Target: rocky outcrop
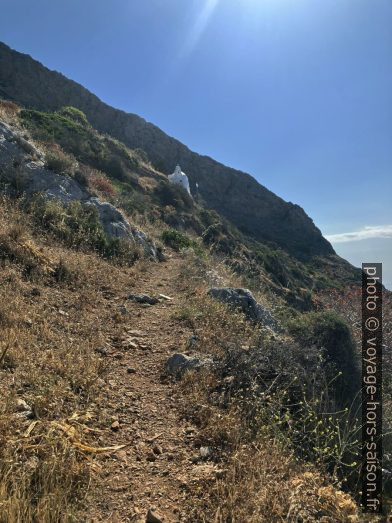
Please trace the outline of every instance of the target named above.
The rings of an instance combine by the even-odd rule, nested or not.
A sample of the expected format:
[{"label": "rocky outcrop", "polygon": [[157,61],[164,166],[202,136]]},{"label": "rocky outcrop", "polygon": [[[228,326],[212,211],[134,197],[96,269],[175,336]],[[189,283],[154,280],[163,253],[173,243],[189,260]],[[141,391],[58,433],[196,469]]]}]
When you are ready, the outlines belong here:
[{"label": "rocky outcrop", "polygon": [[256,301],[252,293],[248,289],[224,287],[225,288],[211,288],[208,292],[209,296],[242,312],[249,320],[254,321],[272,329],[272,330],[276,330],[277,326],[277,322],[269,311]]},{"label": "rocky outcrop", "polygon": [[277,244],[298,258],[306,259],[315,255],[325,255],[334,254],[332,247],[300,206],[283,200],[261,185],[248,174],[225,166],[206,156],[202,156],[189,150],[186,146],[135,114],[129,114],[111,107],[101,101],[94,95],[80,85],[55,72],[49,70],[27,55],[19,53],[0,43],[0,98],[11,100],[28,107],[46,111],[54,111],[68,105],[75,106],[84,112],[93,126],[100,131],[107,133],[123,142],[130,147],[143,149],[157,168],[167,173],[171,172],[175,164],[180,163],[189,177],[192,194],[198,182],[198,191],[208,207],[213,208],[239,228],[244,233],[260,241],[268,241]]},{"label": "rocky outcrop", "polygon": [[157,260],[162,259],[162,254],[153,241],[149,239],[145,233],[130,225],[122,212],[108,202],[103,202],[98,198],[91,196],[88,191],[81,187],[77,181],[70,176],[56,173],[45,167],[44,155],[34,144],[21,135],[20,131],[0,121],[0,177],[5,184],[4,188],[5,192],[17,184],[24,194],[28,196],[39,193],[50,199],[56,199],[65,204],[78,200],[97,209],[98,216],[103,229],[108,236],[131,240],[142,246],[147,256]]},{"label": "rocky outcrop", "polygon": [[181,353],[176,353],[167,360],[165,368],[167,373],[168,374],[175,377],[180,378],[189,371],[198,370],[212,366],[212,360],[208,359],[201,359],[197,357],[192,357],[185,355]]}]

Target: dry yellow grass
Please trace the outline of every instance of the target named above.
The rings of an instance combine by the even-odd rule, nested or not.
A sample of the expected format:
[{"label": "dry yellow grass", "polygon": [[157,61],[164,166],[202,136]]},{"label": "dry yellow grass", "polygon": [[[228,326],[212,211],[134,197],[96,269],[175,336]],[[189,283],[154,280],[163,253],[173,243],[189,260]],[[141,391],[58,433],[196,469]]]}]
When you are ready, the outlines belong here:
[{"label": "dry yellow grass", "polygon": [[[226,396],[223,404],[214,404],[214,391],[219,391],[221,384],[214,374],[199,375],[191,374],[180,384],[188,400],[185,414],[196,423],[200,431],[198,436],[200,444],[214,449],[216,474],[207,480],[196,481],[190,490],[189,521],[204,523],[259,523],[276,521],[309,522],[320,521],[331,523],[360,521],[360,514],[357,504],[350,495],[341,491],[338,482],[312,465],[303,463],[296,458],[287,440],[278,433],[273,424],[260,417],[260,425],[256,431],[244,414],[241,398]],[[177,318],[191,326],[198,337],[200,350],[220,358],[231,345],[243,346],[244,352],[261,337],[268,335],[246,323],[241,315],[235,314],[226,307],[211,300],[206,295],[206,263],[189,255],[179,282],[180,289],[188,296],[188,305],[180,307],[175,313]],[[235,285],[239,282],[236,276],[232,277],[229,272],[215,269],[211,275],[224,274],[223,285]]]},{"label": "dry yellow grass", "polygon": [[17,120],[17,116],[21,110],[19,106],[13,102],[12,101],[0,100],[0,116],[2,120],[9,124],[15,124]]},{"label": "dry yellow grass", "polygon": [[[121,317],[114,306],[109,308],[102,293],[119,293],[134,281],[137,269],[116,267],[92,254],[68,250],[30,228],[27,218],[10,203],[4,200],[0,203],[0,397],[0,523],[57,522],[79,520],[77,515],[86,501],[94,460],[90,457],[96,447],[100,447],[96,440],[99,429],[95,430],[103,420],[98,405],[104,391],[100,388],[100,379],[106,372],[105,366],[94,349],[105,344],[108,334],[117,332]],[[80,436],[76,439],[63,427],[73,427]]]},{"label": "dry yellow grass", "polygon": [[[114,266],[93,254],[66,249],[30,226],[27,218],[5,200],[0,205],[0,396],[0,523],[46,523],[84,521],[99,495],[97,491],[90,497],[90,486],[99,475],[100,488],[105,488],[105,461],[99,461],[100,451],[109,452],[114,443],[110,438],[111,416],[104,407],[106,393],[102,379],[108,370],[108,359],[101,359],[95,349],[105,346],[109,338],[123,334],[125,318],[121,313],[118,299],[140,278],[145,278],[149,266],[146,260],[131,268]],[[247,425],[238,403],[233,399],[223,406],[211,402],[211,391],[221,386],[215,375],[187,377],[180,385],[188,404],[183,414],[192,419],[198,428],[196,443],[213,447],[218,458],[212,475],[188,483],[188,502],[185,522],[248,523],[275,521],[300,521],[348,522],[357,520],[357,508],[350,496],[341,492],[332,479],[297,461],[288,447],[266,427],[255,434]],[[189,253],[182,260],[184,269],[172,291],[179,298],[173,314],[177,328],[184,324],[200,338],[200,351],[217,356],[223,355],[227,343],[240,344],[245,350],[262,335],[237,314],[206,297],[206,271],[213,270],[211,278],[219,276],[219,260],[215,266]],[[107,444],[99,437],[110,432]],[[229,285],[231,276],[228,272],[224,277]],[[21,400],[30,408],[26,411]]]},{"label": "dry yellow grass", "polygon": [[250,431],[241,414],[241,405],[234,402],[227,410],[213,406],[209,400],[209,391],[217,385],[216,380],[212,375],[205,375],[202,379],[195,375],[189,375],[181,385],[188,398],[188,408],[186,415],[193,419],[199,428],[199,443],[213,448],[218,462],[215,466],[215,473],[209,478],[194,482],[189,490],[189,521],[204,523],[253,523],[289,521],[296,522],[300,521],[309,522],[321,521],[327,523],[354,522],[362,520],[356,503],[350,495],[341,491],[337,484],[328,475],[320,473],[310,464],[305,464],[298,461],[282,439],[275,436],[268,426],[262,427],[256,437]]}]

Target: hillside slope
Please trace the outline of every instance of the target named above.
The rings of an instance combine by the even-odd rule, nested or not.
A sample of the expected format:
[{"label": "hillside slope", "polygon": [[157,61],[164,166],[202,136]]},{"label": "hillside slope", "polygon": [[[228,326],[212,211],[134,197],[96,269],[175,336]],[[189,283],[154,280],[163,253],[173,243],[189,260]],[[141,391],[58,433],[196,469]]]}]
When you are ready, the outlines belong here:
[{"label": "hillside slope", "polygon": [[[236,283],[211,259],[189,253],[172,253],[163,264],[141,260],[131,267],[99,258],[98,254],[65,246],[48,231],[36,227],[31,218],[6,199],[0,199],[0,396],[0,501],[2,522],[67,523],[71,521],[155,523],[240,522],[255,523],[286,520],[316,521],[320,513],[330,522],[356,521],[357,508],[351,496],[343,493],[335,479],[296,458],[286,445],[280,444],[272,412],[285,423],[283,407],[271,395],[271,403],[253,404],[259,416],[266,407],[265,419],[257,418],[261,429],[252,436],[248,424],[249,416],[242,416],[235,391],[236,381],[246,368],[246,360],[236,362],[234,347],[245,357],[252,352],[249,345],[259,343],[262,333],[272,341],[270,333],[246,323],[241,316],[209,299],[206,291],[216,277],[224,284]],[[175,352],[213,357],[217,365],[215,371],[187,376],[180,382],[165,375],[165,360]],[[153,305],[135,303],[129,299],[130,293],[166,294]],[[219,369],[227,369],[227,355],[231,360],[230,375],[223,377]],[[153,520],[149,509],[157,515]]]},{"label": "hillside slope", "polygon": [[260,241],[268,241],[280,246],[298,258],[306,259],[315,255],[324,255],[335,254],[332,247],[300,206],[286,202],[261,185],[248,174],[225,166],[206,156],[202,156],[190,150],[180,142],[138,116],[115,109],[104,103],[86,89],[57,72],[51,71],[27,55],[19,53],[0,43],[0,97],[14,101],[26,107],[47,111],[58,111],[61,107],[70,105],[82,110],[95,128],[120,140],[130,147],[143,149],[157,168],[167,173],[171,172],[176,163],[180,163],[189,176],[193,192],[197,181],[201,196],[209,207],[216,210],[245,233]]},{"label": "hillside slope", "polygon": [[[358,522],[357,489],[359,472],[357,422],[344,408],[355,396],[358,379],[357,349],[348,324],[333,312],[339,303],[330,287],[346,288],[355,275],[349,265],[335,255],[315,257],[306,264],[280,249],[252,240],[178,187],[169,184],[166,176],[152,167],[143,151],[131,150],[118,140],[96,131],[81,111],[69,106],[51,113],[21,108],[10,101],[0,101],[0,194],[0,283],[0,413],[0,522],[52,523],[124,521],[144,523],[175,523],[301,521]],[[88,202],[97,197],[119,224],[129,222],[129,230],[142,232],[163,256],[152,257],[131,237],[109,239],[104,219]],[[252,291],[253,308],[235,301],[221,302],[216,296],[249,296],[246,286]],[[191,372],[167,365],[175,357],[196,363]],[[59,188],[74,188],[65,200]],[[353,311],[342,302],[350,323]],[[38,179],[39,195],[30,187]],[[325,289],[326,309],[319,289]],[[353,323],[358,326],[358,302]]]}]

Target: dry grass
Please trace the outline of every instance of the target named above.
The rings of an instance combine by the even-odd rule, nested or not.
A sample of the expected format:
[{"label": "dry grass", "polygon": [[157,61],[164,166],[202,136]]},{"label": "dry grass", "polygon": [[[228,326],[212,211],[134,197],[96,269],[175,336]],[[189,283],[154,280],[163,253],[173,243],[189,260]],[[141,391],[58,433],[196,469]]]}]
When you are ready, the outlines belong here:
[{"label": "dry grass", "polygon": [[12,523],[81,521],[80,512],[88,499],[90,482],[94,474],[97,459],[96,452],[88,449],[102,446],[96,439],[103,435],[110,442],[111,426],[99,406],[104,394],[104,381],[108,365],[95,349],[106,346],[111,336],[118,334],[121,328],[121,316],[116,312],[122,303],[112,300],[112,296],[121,296],[137,277],[139,270],[137,266],[131,268],[114,266],[95,255],[66,249],[30,226],[26,217],[4,199],[0,204],[0,395],[0,523]]},{"label": "dry grass", "polygon": [[21,109],[18,105],[11,101],[4,100],[0,100],[0,118],[8,124],[13,125],[17,123],[18,119],[18,115]]},{"label": "dry grass", "polygon": [[241,414],[241,405],[233,401],[229,407],[224,409],[212,405],[210,391],[217,386],[216,378],[211,375],[197,376],[193,374],[188,376],[181,385],[188,398],[188,409],[187,414],[199,427],[199,444],[213,449],[213,457],[216,473],[212,478],[201,480],[193,484],[189,493],[189,521],[203,523],[212,522],[221,523],[236,522],[257,523],[275,521],[295,521],[352,522],[359,521],[358,507],[349,494],[341,491],[337,483],[332,481],[330,477],[317,471],[314,466],[298,461],[282,438],[278,438],[268,425],[261,428],[256,437],[250,431]]},{"label": "dry grass", "polygon": [[[246,415],[248,405],[244,403],[244,397],[231,390],[231,377],[214,372],[206,374],[189,374],[180,385],[188,401],[185,414],[200,428],[198,445],[212,448],[212,459],[217,473],[210,479],[202,479],[190,488],[189,521],[195,522],[238,523],[254,523],[274,521],[309,521],[340,522],[359,521],[358,507],[351,496],[341,491],[339,482],[315,466],[298,460],[289,440],[269,417],[267,410],[258,417],[258,425],[255,429],[255,417]],[[206,297],[207,284],[234,285],[239,282],[236,277],[211,266],[208,262],[188,253],[183,273],[178,282],[180,290],[187,296],[186,305],[179,308],[175,313],[176,318],[190,326],[199,340],[196,350],[213,356],[219,359],[228,354],[233,347],[241,347],[244,352],[259,342],[268,339],[271,335],[247,323],[241,314],[235,314],[226,307]],[[215,281],[218,274],[224,274],[222,281]]]},{"label": "dry grass", "polygon": [[[109,344],[112,337],[121,335],[126,320],[120,311],[121,299],[144,272],[148,261],[142,260],[133,267],[115,266],[93,254],[66,249],[41,231],[33,228],[24,215],[6,201],[0,203],[0,382],[0,523],[46,523],[84,521],[90,502],[90,485],[99,473],[104,484],[105,453],[100,457],[99,449],[113,444],[111,427],[112,419],[104,407],[108,363],[96,350]],[[188,520],[193,522],[250,523],[269,521],[357,521],[357,507],[328,475],[298,461],[287,443],[267,422],[254,431],[243,414],[243,406],[227,387],[222,388],[221,375],[189,375],[180,385],[188,399],[188,406],[184,414],[192,419],[199,428],[198,445],[212,447],[214,466],[217,472],[213,478],[195,481],[189,488]],[[206,297],[206,278],[215,285],[220,283],[220,263],[187,252],[184,256],[184,270],[176,284],[184,304],[174,311],[176,319],[190,327],[199,340],[197,350],[221,359],[231,347],[241,347],[245,352],[267,335],[224,306]],[[235,282],[226,271],[222,280],[228,285]],[[222,400],[221,390],[229,392]]]}]

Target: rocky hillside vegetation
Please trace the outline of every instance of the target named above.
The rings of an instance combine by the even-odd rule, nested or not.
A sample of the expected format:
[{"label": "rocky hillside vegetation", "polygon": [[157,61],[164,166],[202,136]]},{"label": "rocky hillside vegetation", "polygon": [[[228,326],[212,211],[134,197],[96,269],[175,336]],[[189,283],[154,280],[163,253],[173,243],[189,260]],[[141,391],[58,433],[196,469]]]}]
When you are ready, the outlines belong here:
[{"label": "rocky hillside vegetation", "polygon": [[279,246],[297,258],[305,260],[318,255],[333,255],[334,251],[331,246],[323,237],[312,221],[298,205],[286,202],[259,184],[250,175],[227,167],[210,158],[193,152],[177,140],[168,136],[154,125],[133,114],[128,114],[108,106],[80,85],[66,78],[59,73],[51,71],[30,57],[12,50],[4,44],[0,43],[0,97],[16,102],[24,107],[46,112],[58,111],[65,106],[72,106],[82,111],[97,130],[119,140],[130,148],[143,150],[155,168],[167,174],[171,173],[176,163],[180,163],[190,178],[192,193],[196,193],[196,182],[199,194],[209,208],[214,209],[242,232],[258,241],[267,242],[274,247]]},{"label": "rocky hillside vegetation", "polygon": [[[50,113],[27,109],[22,109],[11,102],[3,101],[2,107],[10,116],[9,124],[4,120],[1,128],[4,152],[2,161],[3,183],[7,184],[7,177],[9,172],[8,192],[17,195],[45,192],[65,203],[72,201],[83,202],[83,208],[92,212],[91,207],[95,207],[106,232],[116,237],[110,241],[118,244],[120,236],[134,235],[139,244],[144,244],[144,249],[151,250],[152,256],[159,257],[159,248],[147,245],[138,231],[132,231],[121,215],[115,216],[115,206],[134,219],[154,223],[165,223],[167,230],[161,240],[171,246],[183,247],[192,240],[185,238],[183,233],[199,237],[203,245],[221,256],[232,269],[248,278],[253,285],[262,284],[278,292],[295,308],[310,309],[312,305],[312,292],[319,289],[358,281],[358,273],[347,263],[335,255],[317,256],[307,261],[300,261],[285,250],[269,243],[261,243],[244,234],[236,227],[216,212],[206,207],[202,199],[192,198],[180,188],[169,184],[166,176],[155,169],[143,151],[130,149],[120,142],[107,135],[103,135],[93,128],[84,113],[73,107],[65,107],[56,112]],[[97,197],[106,201],[104,206]]]},{"label": "rocky hillside vegetation", "polygon": [[359,373],[358,302],[341,303],[337,298],[357,289],[353,268],[334,255],[301,261],[280,248],[247,237],[227,219],[169,183],[144,154],[93,128],[85,114],[70,105],[52,113],[26,109],[4,100],[0,104],[0,340],[0,468],[0,520],[5,523],[91,521],[180,522],[359,521],[358,490],[359,464],[359,428],[358,410]]},{"label": "rocky hillside vegetation", "polygon": [[[348,522],[363,521],[359,505],[360,288],[358,271],[337,256],[301,209],[279,199],[248,176],[197,155],[140,118],[111,109],[81,87],[24,56],[0,46],[0,208],[0,408],[0,522],[54,523],[71,521],[171,523],[302,521]],[[391,455],[391,360],[385,359],[385,511],[389,510]],[[166,174],[179,160],[201,191],[192,198],[182,188],[169,184]],[[385,344],[391,341],[389,312],[385,315]],[[223,182],[227,198],[220,201],[215,188]],[[241,193],[253,204],[244,206]],[[390,293],[383,298],[389,311]]]}]

